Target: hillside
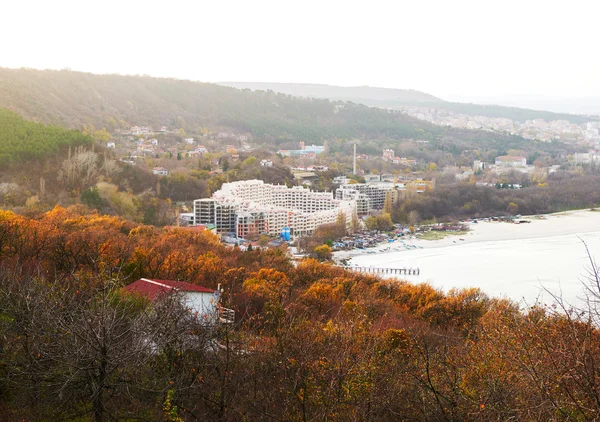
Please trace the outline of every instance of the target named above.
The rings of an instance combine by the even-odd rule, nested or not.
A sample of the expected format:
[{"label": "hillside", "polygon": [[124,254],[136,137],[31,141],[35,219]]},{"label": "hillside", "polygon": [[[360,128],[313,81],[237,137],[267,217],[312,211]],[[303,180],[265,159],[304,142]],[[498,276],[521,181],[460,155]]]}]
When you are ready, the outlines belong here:
[{"label": "hillside", "polygon": [[90,144],[93,140],[88,136],[84,135],[80,132],[69,130],[54,126],[46,126],[42,124],[24,120],[23,118],[16,114],[4,109],[0,109],[0,165],[6,165],[19,162],[30,159],[43,158],[48,154],[58,152],[62,147],[74,145]]},{"label": "hillside", "polygon": [[405,106],[418,106],[447,109],[456,113],[477,116],[507,118],[521,122],[526,120],[543,119],[547,121],[556,120],[565,120],[579,124],[598,119],[579,115],[496,105],[488,105],[445,101],[429,94],[413,90],[394,89],[390,88],[356,87],[343,87],[326,85],[308,84],[265,83],[247,82],[223,82],[222,85],[243,89],[260,90],[268,90],[303,97],[326,98],[332,100],[350,101],[369,106],[387,108],[395,108]]},{"label": "hillside", "polygon": [[371,105],[374,103],[389,104],[398,103],[440,102],[443,101],[429,94],[414,90],[371,87],[367,86],[351,87],[345,87],[320,84],[269,83],[261,82],[223,82],[219,84],[240,89],[261,90],[279,92],[295,96],[305,97],[324,98],[332,100],[351,101]]},{"label": "hillside", "polygon": [[431,138],[440,133],[441,129],[399,113],[392,113],[356,104],[337,104],[321,99],[301,99],[271,92],[254,92],[198,82],[142,76],[96,75],[82,72],[0,68],[0,106],[15,111],[28,119],[80,129],[85,125],[93,124],[97,128],[105,127],[110,130],[131,125],[167,125],[192,130],[202,127],[226,127],[237,131],[250,133],[271,143],[301,140],[318,140],[336,138],[386,138],[395,139],[417,137]]},{"label": "hillside", "polygon": [[[520,306],[505,299],[490,298],[478,289],[455,289],[445,293],[426,284],[413,285],[405,281],[378,278],[307,259],[293,265],[279,249],[243,251],[220,244],[215,236],[206,231],[197,233],[178,228],[160,229],[94,213],[82,207],[59,208],[28,218],[0,210],[0,404],[3,420],[51,421],[61,420],[226,421],[487,421],[592,421],[600,412],[597,359],[600,349],[596,280],[588,280],[589,305],[565,314],[560,306]],[[194,319],[178,293],[157,295],[152,303],[139,297],[119,294],[121,288],[142,277],[157,280],[179,280],[221,291],[219,303],[233,311],[234,323],[211,324],[211,319]]]},{"label": "hillside", "polygon": [[577,124],[581,124],[592,121],[598,121],[599,117],[592,117],[588,116],[564,113],[558,113],[546,111],[496,105],[489,105],[468,103],[448,102],[445,101],[440,103],[436,102],[423,103],[414,105],[427,107],[447,109],[456,113],[474,116],[480,116],[500,118],[506,118],[523,123],[527,120],[542,119],[547,121],[560,120],[565,120]]}]

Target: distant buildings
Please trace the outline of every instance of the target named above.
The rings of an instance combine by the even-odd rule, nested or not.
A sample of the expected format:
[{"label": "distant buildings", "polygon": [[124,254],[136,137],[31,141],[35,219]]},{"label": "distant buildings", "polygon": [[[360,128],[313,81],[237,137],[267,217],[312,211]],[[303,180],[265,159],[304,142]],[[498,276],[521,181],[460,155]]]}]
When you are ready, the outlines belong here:
[{"label": "distant buildings", "polygon": [[265,167],[271,167],[273,166],[273,162],[270,160],[266,159],[262,159],[260,162],[260,166]]},{"label": "distant buildings", "polygon": [[475,160],[473,163],[473,170],[474,172],[482,170],[485,170],[487,166],[486,163],[479,160]]},{"label": "distant buildings", "polygon": [[399,180],[395,182],[396,188],[398,192],[413,192],[419,194],[423,193],[427,191],[435,189],[435,185],[436,183],[435,179],[430,180],[416,179],[412,179],[410,180]]},{"label": "distant buildings", "polygon": [[413,117],[430,122],[437,125],[488,131],[520,136],[526,139],[535,139],[548,142],[557,139],[577,141],[600,142],[600,125],[596,126],[597,122],[588,122],[580,125],[564,120],[545,121],[544,119],[534,119],[523,122],[507,118],[480,116],[476,116],[461,114],[445,109],[429,107],[411,106],[405,106],[400,109]]},{"label": "distant buildings", "polygon": [[165,176],[169,175],[169,171],[163,167],[154,167],[152,171],[152,172],[154,175]]},{"label": "distant buildings", "polygon": [[500,156],[495,158],[495,165],[503,167],[526,167],[527,163],[525,157],[517,156]]},{"label": "distant buildings", "polygon": [[300,142],[299,145],[300,149],[296,150],[279,150],[277,153],[283,156],[291,157],[298,156],[308,156],[312,158],[316,158],[316,155],[325,152],[325,146],[319,146],[315,145],[305,146],[305,142]]},{"label": "distant buildings", "polygon": [[395,157],[393,161],[394,164],[397,164],[411,166],[416,164],[417,163],[416,160],[405,158],[407,157]]},{"label": "distant buildings", "polygon": [[597,154],[593,152],[590,152],[586,153],[577,153],[573,154],[573,161],[577,164],[587,164],[600,162],[600,155]]},{"label": "distant buildings", "polygon": [[350,180],[348,177],[344,176],[337,176],[333,178],[333,184],[346,184],[350,182]]},{"label": "distant buildings", "polygon": [[365,174],[363,177],[367,183],[376,182],[380,182],[381,180],[381,175],[377,174]]},{"label": "distant buildings", "polygon": [[208,149],[203,145],[199,145],[195,150],[200,153],[208,153]]},{"label": "distant buildings", "polygon": [[137,127],[139,126],[134,126],[130,128],[130,133],[133,135],[143,135],[148,134],[152,131],[151,130],[149,127],[145,126]]},{"label": "distant buildings", "polygon": [[394,150],[390,149],[385,149],[384,148],[382,157],[384,161],[390,161],[394,160],[395,157]]}]

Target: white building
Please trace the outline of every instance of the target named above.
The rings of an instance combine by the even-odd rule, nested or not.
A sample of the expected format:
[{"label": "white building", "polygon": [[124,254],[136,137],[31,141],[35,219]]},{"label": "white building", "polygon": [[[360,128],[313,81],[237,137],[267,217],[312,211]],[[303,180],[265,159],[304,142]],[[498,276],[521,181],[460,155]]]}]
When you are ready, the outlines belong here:
[{"label": "white building", "polygon": [[332,192],[314,192],[301,186],[287,187],[288,186],[267,184],[259,180],[249,180],[223,184],[225,185],[210,198],[194,200],[195,224],[215,224],[218,233],[233,233],[238,237],[264,234],[279,235],[284,227],[289,227],[291,235],[298,236],[312,234],[318,225],[336,222],[340,213],[344,214],[348,225],[356,211],[356,201],[334,199]]},{"label": "white building", "polygon": [[346,184],[350,182],[350,180],[348,177],[344,176],[337,176],[333,178],[333,183],[336,184]]},{"label": "white building", "polygon": [[179,222],[181,226],[185,227],[190,226],[194,226],[194,214],[193,212],[191,213],[180,213],[179,216]]},{"label": "white building", "polygon": [[155,175],[165,176],[169,175],[169,171],[163,167],[154,167],[152,171]]},{"label": "white building", "polygon": [[340,186],[336,191],[336,198],[348,200],[354,199],[360,202],[360,204],[357,208],[357,213],[360,215],[364,215],[371,211],[378,210],[382,210],[384,206],[385,200],[388,194],[393,194],[395,187],[394,183],[380,182],[378,183],[368,183],[345,184]]},{"label": "white building", "polygon": [[227,309],[221,307],[219,303],[219,292],[208,288],[185,282],[177,281],[150,279],[142,278],[122,288],[125,293],[146,297],[152,302],[159,300],[165,295],[174,294],[180,295],[182,303],[195,317],[208,324],[214,324],[218,322],[233,322],[235,315],[234,311]]},{"label": "white building", "polygon": [[266,159],[262,159],[260,162],[260,165],[264,167],[271,167],[273,166],[273,162],[270,160]]},{"label": "white building", "polygon": [[527,166],[525,157],[517,156],[500,156],[495,158],[495,163],[497,166],[508,167],[523,167]]},{"label": "white building", "polygon": [[382,158],[386,161],[392,161],[395,157],[394,150],[390,149],[384,149],[383,152]]}]

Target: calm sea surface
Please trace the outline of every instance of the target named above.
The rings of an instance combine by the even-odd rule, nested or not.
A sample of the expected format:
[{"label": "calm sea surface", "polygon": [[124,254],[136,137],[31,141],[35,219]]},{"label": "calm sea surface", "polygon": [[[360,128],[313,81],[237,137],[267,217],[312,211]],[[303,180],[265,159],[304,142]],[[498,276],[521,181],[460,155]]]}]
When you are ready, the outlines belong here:
[{"label": "calm sea surface", "polygon": [[597,257],[600,263],[600,232],[528,239],[479,242],[411,250],[355,256],[350,263],[365,266],[397,268],[410,267],[420,269],[420,276],[400,276],[412,282],[427,282],[446,291],[452,288],[471,287],[478,287],[491,296],[508,298],[532,305],[538,298],[545,303],[551,303],[551,299],[544,289],[560,295],[572,304],[581,304],[584,290],[582,283],[588,279],[590,264],[583,241],[587,244],[593,257]]}]

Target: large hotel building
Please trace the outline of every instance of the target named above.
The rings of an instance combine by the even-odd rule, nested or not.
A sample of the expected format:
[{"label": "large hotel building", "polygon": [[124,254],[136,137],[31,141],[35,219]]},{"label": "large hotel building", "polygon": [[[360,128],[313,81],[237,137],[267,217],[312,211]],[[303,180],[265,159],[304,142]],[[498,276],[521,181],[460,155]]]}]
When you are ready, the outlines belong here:
[{"label": "large hotel building", "polygon": [[332,192],[314,192],[300,186],[289,188],[283,185],[266,184],[259,180],[245,180],[225,184],[210,198],[194,200],[194,216],[195,224],[215,224],[218,233],[231,234],[243,238],[264,234],[275,235],[280,234],[283,228],[289,228],[292,236],[311,235],[318,225],[337,222],[340,213],[344,215],[348,224],[356,213],[357,201],[350,199],[334,199]]}]

